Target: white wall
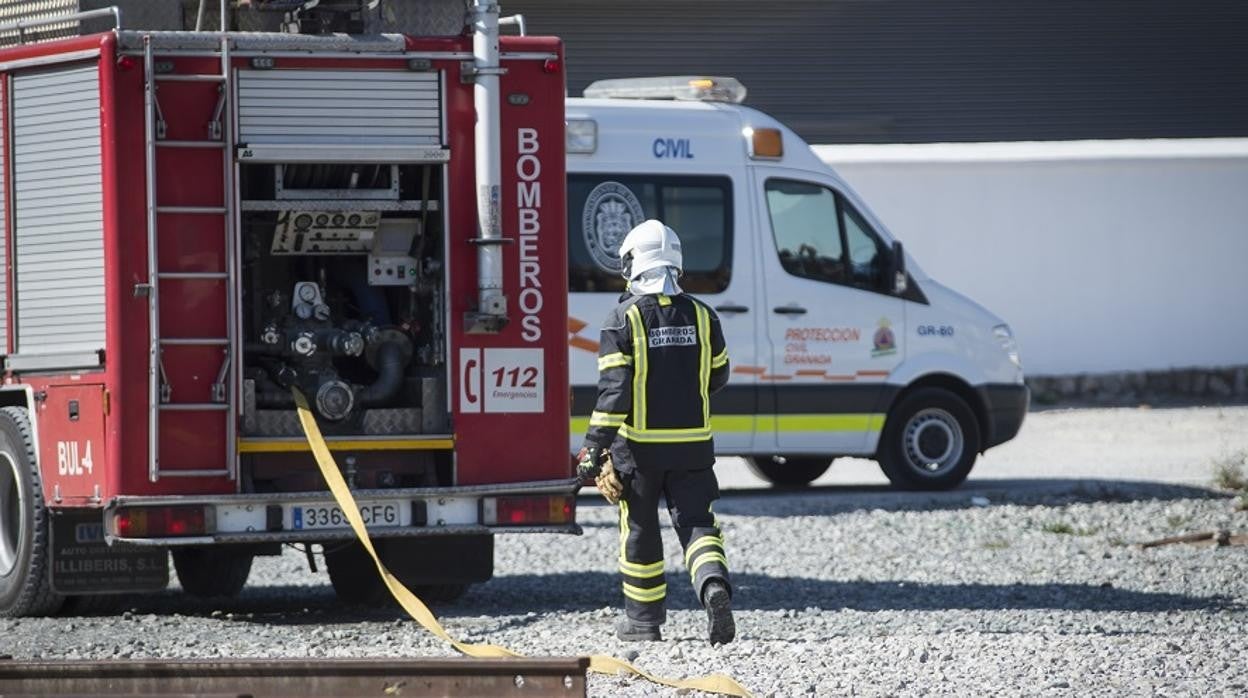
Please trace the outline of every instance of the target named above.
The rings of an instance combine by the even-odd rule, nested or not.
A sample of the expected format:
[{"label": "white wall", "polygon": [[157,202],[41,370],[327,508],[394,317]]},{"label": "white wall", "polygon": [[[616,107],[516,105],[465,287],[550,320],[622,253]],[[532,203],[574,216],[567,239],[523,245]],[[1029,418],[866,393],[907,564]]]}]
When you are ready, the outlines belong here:
[{"label": "white wall", "polygon": [[1019,338],[1025,370],[1034,375],[1248,364],[1248,139],[1217,140],[855,146],[815,146],[816,152],[847,179],[929,275],[966,294],[1008,320]]}]

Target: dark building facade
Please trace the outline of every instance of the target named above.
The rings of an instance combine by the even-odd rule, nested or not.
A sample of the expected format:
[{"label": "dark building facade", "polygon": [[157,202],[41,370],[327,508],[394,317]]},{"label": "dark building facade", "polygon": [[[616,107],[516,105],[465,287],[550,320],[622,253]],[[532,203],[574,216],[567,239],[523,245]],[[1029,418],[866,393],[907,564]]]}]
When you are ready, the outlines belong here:
[{"label": "dark building facade", "polygon": [[601,78],[683,74],[728,75],[739,78],[750,90],[746,103],[775,115],[812,143],[888,143],[1248,136],[1248,2],[1241,0],[783,0],[502,0],[505,13],[524,13],[531,34],[559,34],[567,45],[569,94],[577,97],[589,82]]}]

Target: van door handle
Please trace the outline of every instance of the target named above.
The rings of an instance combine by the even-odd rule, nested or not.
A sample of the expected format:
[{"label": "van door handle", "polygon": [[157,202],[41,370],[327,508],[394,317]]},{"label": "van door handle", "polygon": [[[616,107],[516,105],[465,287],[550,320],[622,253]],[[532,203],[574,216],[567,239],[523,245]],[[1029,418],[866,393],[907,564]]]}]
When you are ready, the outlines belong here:
[{"label": "van door handle", "polygon": [[795,315],[805,314],[808,310],[803,307],[795,305],[790,305],[786,306],[782,306],[774,308],[774,312],[778,314]]},{"label": "van door handle", "polygon": [[719,305],[714,307],[715,310],[721,313],[744,313],[749,311],[748,307],[742,305],[730,304],[723,305]]}]

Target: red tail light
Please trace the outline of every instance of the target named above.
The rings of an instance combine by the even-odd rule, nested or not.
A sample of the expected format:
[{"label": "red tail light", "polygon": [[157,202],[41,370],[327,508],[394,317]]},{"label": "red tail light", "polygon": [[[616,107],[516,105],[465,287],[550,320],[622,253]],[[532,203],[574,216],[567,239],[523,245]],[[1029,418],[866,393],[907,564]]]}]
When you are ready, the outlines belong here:
[{"label": "red tail light", "polygon": [[536,496],[521,496],[485,498],[482,503],[482,521],[485,525],[514,526],[525,526],[573,523],[575,516],[575,497],[566,495],[538,495]]},{"label": "red tail light", "polygon": [[210,508],[203,506],[164,506],[162,507],[141,507],[120,509],[115,516],[115,529],[118,536],[124,538],[146,538],[200,536],[210,533],[215,529],[215,514]]}]

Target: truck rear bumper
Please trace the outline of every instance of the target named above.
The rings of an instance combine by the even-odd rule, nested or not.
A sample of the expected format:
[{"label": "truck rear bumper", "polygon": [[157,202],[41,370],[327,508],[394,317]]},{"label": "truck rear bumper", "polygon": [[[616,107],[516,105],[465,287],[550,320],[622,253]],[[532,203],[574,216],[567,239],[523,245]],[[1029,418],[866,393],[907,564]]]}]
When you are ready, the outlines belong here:
[{"label": "truck rear bumper", "polygon": [[[103,509],[105,538],[110,545],[164,547],[295,542],[323,542],[355,539],[355,535],[332,495],[328,491],[197,496],[116,497]],[[581,533],[575,519],[575,494],[580,485],[572,479],[518,484],[352,491],[371,537],[379,539],[507,533]]]}]

